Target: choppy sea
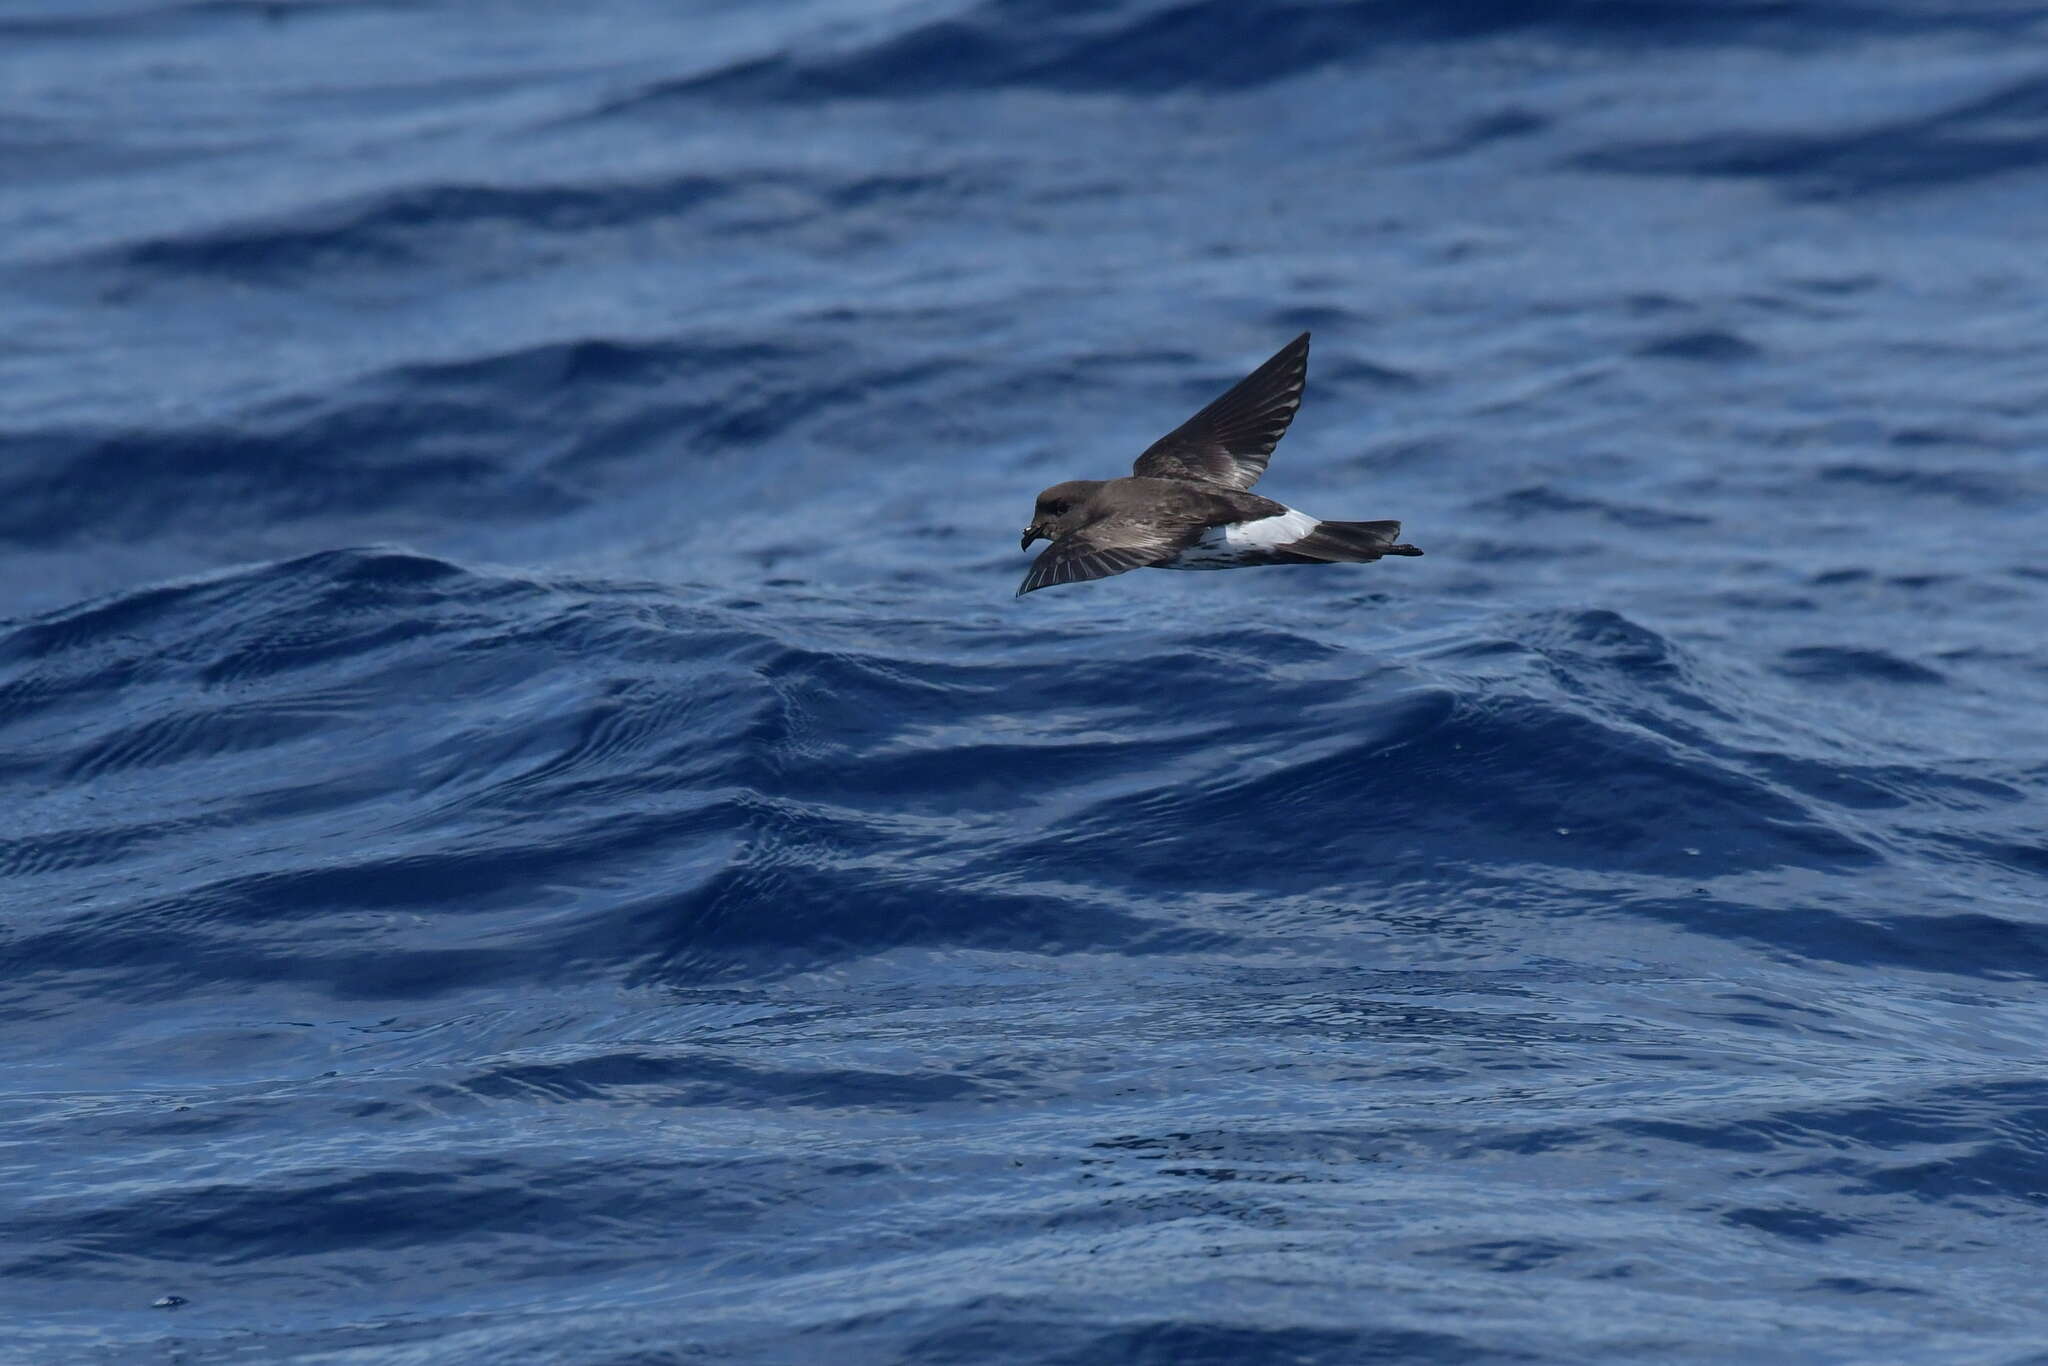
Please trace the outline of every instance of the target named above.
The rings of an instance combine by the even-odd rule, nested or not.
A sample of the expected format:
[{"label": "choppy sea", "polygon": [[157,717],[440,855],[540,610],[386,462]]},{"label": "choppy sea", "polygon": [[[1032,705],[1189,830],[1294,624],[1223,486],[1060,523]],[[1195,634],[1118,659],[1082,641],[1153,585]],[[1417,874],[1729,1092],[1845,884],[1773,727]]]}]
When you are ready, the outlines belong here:
[{"label": "choppy sea", "polygon": [[[775,0],[6,1],[0,40],[0,1363],[449,1363],[1685,1363],[2048,1363],[2048,8],[2014,0]],[[1300,330],[1315,333],[1306,402],[1260,491],[1328,518],[1400,518],[1425,559],[1217,574],[1140,573],[1016,598],[1019,532],[1041,485],[1105,476]]]}]

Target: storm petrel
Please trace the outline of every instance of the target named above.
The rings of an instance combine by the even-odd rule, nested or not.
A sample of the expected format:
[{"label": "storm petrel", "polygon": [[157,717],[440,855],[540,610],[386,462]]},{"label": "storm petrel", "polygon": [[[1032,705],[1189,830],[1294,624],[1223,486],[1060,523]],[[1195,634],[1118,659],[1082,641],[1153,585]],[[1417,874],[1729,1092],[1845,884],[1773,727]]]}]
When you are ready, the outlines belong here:
[{"label": "storm petrel", "polygon": [[1272,452],[1300,406],[1310,335],[1304,332],[1243,380],[1139,455],[1130,478],[1064,481],[1041,492],[1020,548],[1027,549],[1038,538],[1052,541],[1023,579],[1018,596],[1052,585],[1097,579],[1139,568],[1206,570],[1273,564],[1366,563],[1388,555],[1417,556],[1423,551],[1399,542],[1399,521],[1324,521],[1247,491],[1264,473]]}]

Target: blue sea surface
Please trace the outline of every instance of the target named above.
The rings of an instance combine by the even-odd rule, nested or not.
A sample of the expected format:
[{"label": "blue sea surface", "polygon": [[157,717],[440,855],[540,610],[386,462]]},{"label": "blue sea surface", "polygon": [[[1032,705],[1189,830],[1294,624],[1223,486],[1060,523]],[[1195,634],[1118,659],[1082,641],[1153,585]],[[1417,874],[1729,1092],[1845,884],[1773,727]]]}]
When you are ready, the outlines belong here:
[{"label": "blue sea surface", "polygon": [[[696,0],[8,0],[0,19],[0,1363],[915,1363],[2048,1364],[2048,8],[2015,0]],[[1426,558],[1216,574],[1139,573],[1017,597],[1019,532],[1042,485],[1124,472],[1137,452],[1304,328],[1314,333],[1306,402],[1259,491],[1328,518],[1400,518]]]}]

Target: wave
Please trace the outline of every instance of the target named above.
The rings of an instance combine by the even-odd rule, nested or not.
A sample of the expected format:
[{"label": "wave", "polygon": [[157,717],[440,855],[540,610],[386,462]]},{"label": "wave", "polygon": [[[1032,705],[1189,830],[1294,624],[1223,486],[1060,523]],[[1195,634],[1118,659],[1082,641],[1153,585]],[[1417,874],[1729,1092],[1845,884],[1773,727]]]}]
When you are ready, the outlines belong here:
[{"label": "wave", "polygon": [[573,242],[578,262],[586,268],[610,256],[642,262],[656,230],[707,244],[749,244],[844,231],[851,216],[898,234],[961,200],[1000,185],[987,169],[966,163],[905,174],[858,168],[840,172],[755,164],[721,173],[699,171],[587,180],[565,179],[499,184],[443,179],[404,184],[336,199],[307,196],[304,206],[132,238],[53,262],[51,270],[80,277],[89,288],[131,290],[154,285],[193,289],[227,280],[276,292],[333,291],[344,300],[430,278],[441,289],[451,277],[490,285],[510,271],[558,266],[562,242]]},{"label": "wave", "polygon": [[1678,139],[1610,145],[1582,154],[1575,163],[1588,170],[1641,175],[1750,178],[1776,184],[1795,198],[1848,199],[1897,194],[2035,169],[2048,162],[2048,79],[2032,75],[1940,110],[1837,131],[1729,131],[1695,134]]},{"label": "wave", "polygon": [[950,364],[939,360],[854,356],[833,348],[706,333],[685,340],[596,337],[514,348],[445,362],[395,364],[318,393],[263,401],[223,419],[117,428],[55,423],[0,434],[9,462],[0,477],[0,533],[24,547],[144,543],[161,538],[241,536],[255,554],[296,527],[315,526],[319,538],[446,528],[453,507],[477,525],[557,520],[600,500],[644,504],[648,490],[696,477],[710,460],[839,422],[879,397],[934,377]]},{"label": "wave", "polygon": [[[680,99],[715,99],[798,103],[834,99],[912,98],[979,89],[1021,88],[1147,94],[1186,90],[1224,92],[1273,84],[1330,66],[1366,61],[1394,45],[1464,41],[1525,34],[1572,42],[1640,47],[1726,43],[1784,46],[1843,32],[2023,32],[2031,19],[2018,3],[1880,8],[1868,5],[1735,0],[1721,4],[1639,0],[1584,0],[1563,4],[1518,0],[1465,0],[1428,6],[1385,5],[1377,0],[1246,5],[1229,0],[1090,6],[1059,0],[983,0],[954,13],[826,53],[805,49],[743,59],[710,71],[653,83],[601,107],[599,115],[645,111]],[[1512,133],[1527,126],[1520,117],[1503,128]]]},{"label": "wave", "polygon": [[[937,626],[928,652],[831,644],[846,624],[718,606],[694,590],[506,577],[399,550],[325,553],[141,591],[15,625],[0,642],[0,768],[18,796],[89,781],[97,802],[0,843],[0,862],[24,886],[65,887],[67,903],[18,925],[15,952],[42,971],[113,971],[105,992],[204,990],[223,979],[315,981],[336,994],[403,998],[465,984],[591,975],[679,985],[798,970],[915,945],[1042,953],[1127,953],[1264,942],[1254,905],[1328,922],[1475,895],[1521,894],[1534,906],[1603,885],[1629,913],[1831,955],[2019,971],[2006,946],[2048,934],[2029,920],[1792,912],[1785,895],[1935,856],[2006,868],[2038,863],[2038,847],[2014,825],[1980,822],[2017,804],[2019,788],[1976,777],[1756,747],[1728,737],[1767,729],[1689,652],[1612,612],[1522,615],[1419,657],[1369,660],[1282,632],[1239,638],[1157,631],[1133,653],[1003,649],[977,629]],[[1787,655],[1790,678],[1921,687],[1927,673],[1877,653],[1814,648]],[[248,853],[229,864],[190,852],[200,831]],[[360,945],[347,928],[396,916],[413,925]]]}]

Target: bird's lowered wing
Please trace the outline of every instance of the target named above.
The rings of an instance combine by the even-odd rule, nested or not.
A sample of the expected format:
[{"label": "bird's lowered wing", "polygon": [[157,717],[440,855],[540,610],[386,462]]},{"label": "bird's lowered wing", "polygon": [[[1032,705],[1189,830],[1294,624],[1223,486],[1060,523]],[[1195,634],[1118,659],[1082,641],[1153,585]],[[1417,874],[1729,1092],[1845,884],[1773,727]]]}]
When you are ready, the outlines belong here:
[{"label": "bird's lowered wing", "polygon": [[1056,540],[1038,556],[1018,589],[1018,596],[1052,585],[1098,579],[1169,560],[1177,555],[1188,538],[1181,528],[1163,524],[1147,525],[1117,518],[1087,525]]},{"label": "bird's lowered wing", "polygon": [[1301,401],[1310,336],[1304,332],[1227,392],[1147,449],[1133,465],[1136,476],[1196,480],[1242,490],[1249,489],[1265,472],[1273,450],[1286,431]]}]

